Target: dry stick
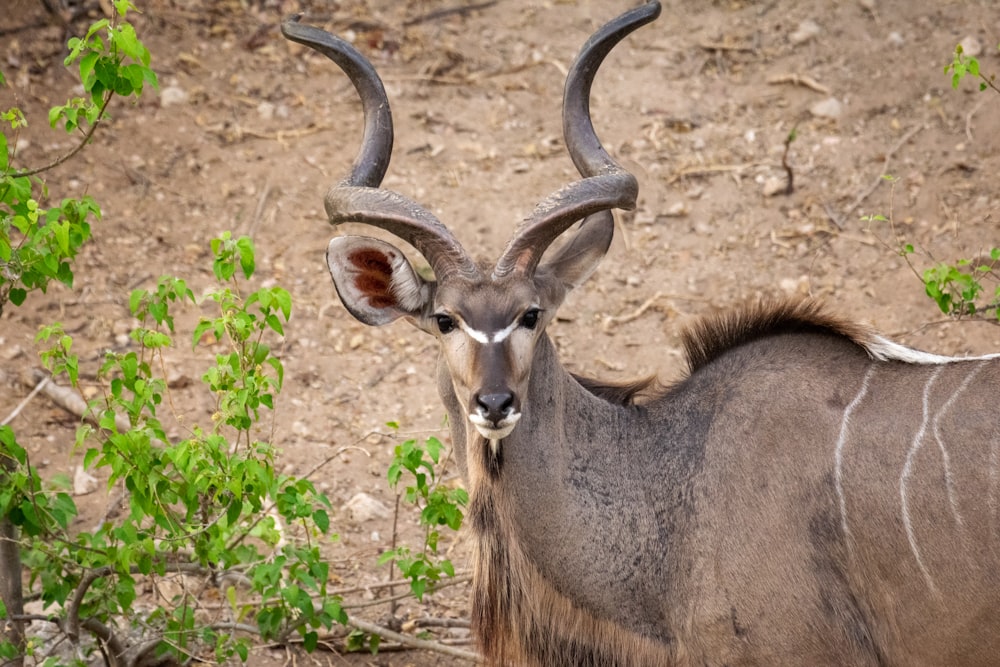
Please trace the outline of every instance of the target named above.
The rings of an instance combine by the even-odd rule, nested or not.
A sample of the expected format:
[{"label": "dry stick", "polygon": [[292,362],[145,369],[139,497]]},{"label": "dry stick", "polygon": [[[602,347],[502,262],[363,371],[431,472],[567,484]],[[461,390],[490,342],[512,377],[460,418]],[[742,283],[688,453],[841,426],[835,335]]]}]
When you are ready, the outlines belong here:
[{"label": "dry stick", "polygon": [[402,27],[409,27],[420,23],[434,20],[452,15],[460,15],[468,13],[472,11],[488,8],[497,4],[497,0],[491,0],[477,4],[436,10],[404,21]]},{"label": "dry stick", "polygon": [[967,114],[965,120],[965,133],[969,142],[974,140],[972,133],[972,121],[973,117],[986,102],[986,98],[981,96],[980,100],[978,102]]},{"label": "dry stick", "polygon": [[[89,412],[87,402],[75,391],[69,388],[58,385],[42,370],[37,368],[32,371],[33,382],[41,386],[40,391],[59,407],[76,416],[86,419],[95,425],[99,425],[99,417]],[[131,429],[127,419],[119,414],[116,418],[116,426],[120,432]],[[23,382],[27,387],[32,385],[23,378]]]},{"label": "dry stick", "polygon": [[884,179],[883,178],[887,171],[890,162],[894,154],[914,136],[923,129],[923,126],[918,125],[907,132],[884,156],[882,168],[870,187],[860,194],[851,205],[844,210],[841,219],[832,218],[832,220],[837,227],[842,229],[844,220],[852,214],[857,207],[875,191]]},{"label": "dry stick", "polygon": [[[376,590],[384,588],[391,588],[399,585],[412,583],[410,578],[400,578],[391,581],[377,582],[367,585],[360,585],[334,590],[329,594],[342,597],[347,594],[365,591]],[[459,570],[454,577],[451,577],[443,583],[439,582],[432,587],[429,592],[433,592],[448,585],[462,583],[471,580],[471,572],[467,570]]]},{"label": "dry stick", "polygon": [[483,659],[479,654],[432,641],[424,640],[392,631],[379,625],[358,619],[349,619],[348,624],[364,632],[376,634],[383,638],[388,639],[413,648],[433,651],[468,660],[477,663]]},{"label": "dry stick", "polygon": [[606,316],[602,323],[602,332],[609,333],[614,325],[627,323],[639,318],[648,310],[653,306],[655,302],[664,296],[663,292],[657,291],[654,295],[649,298],[636,309],[630,313],[618,316]]},{"label": "dry stick", "polygon": [[806,87],[817,92],[827,95],[831,94],[831,90],[827,87],[819,83],[814,79],[807,75],[803,75],[792,73],[777,75],[768,78],[767,83],[772,85],[787,84],[791,84]]},{"label": "dry stick", "polygon": [[793,128],[787,136],[784,145],[784,151],[782,157],[782,165],[786,172],[788,180],[784,193],[786,195],[791,195],[794,189],[793,182],[794,177],[792,168],[788,161],[788,156],[792,142],[794,141],[796,134],[796,128]]},{"label": "dry stick", "polygon": [[32,390],[14,409],[0,424],[1,425],[6,425],[13,421],[24,408],[45,386],[49,382],[49,378],[42,378],[35,386]]}]

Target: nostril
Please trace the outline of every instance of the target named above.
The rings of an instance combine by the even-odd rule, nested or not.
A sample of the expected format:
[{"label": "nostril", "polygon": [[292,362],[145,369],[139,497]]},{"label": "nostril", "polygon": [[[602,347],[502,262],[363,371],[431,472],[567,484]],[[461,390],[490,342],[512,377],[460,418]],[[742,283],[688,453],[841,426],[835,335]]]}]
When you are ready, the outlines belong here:
[{"label": "nostril", "polygon": [[513,395],[506,392],[494,393],[477,395],[476,402],[484,417],[496,424],[500,422],[507,414],[513,403]]}]

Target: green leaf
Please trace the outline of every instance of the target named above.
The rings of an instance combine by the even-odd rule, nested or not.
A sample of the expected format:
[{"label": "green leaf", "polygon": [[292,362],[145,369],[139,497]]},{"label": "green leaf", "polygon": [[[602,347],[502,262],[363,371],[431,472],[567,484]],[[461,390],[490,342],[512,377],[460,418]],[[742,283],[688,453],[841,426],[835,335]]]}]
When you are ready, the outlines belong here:
[{"label": "green leaf", "polygon": [[27,295],[27,291],[22,288],[16,288],[12,287],[9,291],[8,296],[9,301],[15,306],[19,306],[23,304]]}]

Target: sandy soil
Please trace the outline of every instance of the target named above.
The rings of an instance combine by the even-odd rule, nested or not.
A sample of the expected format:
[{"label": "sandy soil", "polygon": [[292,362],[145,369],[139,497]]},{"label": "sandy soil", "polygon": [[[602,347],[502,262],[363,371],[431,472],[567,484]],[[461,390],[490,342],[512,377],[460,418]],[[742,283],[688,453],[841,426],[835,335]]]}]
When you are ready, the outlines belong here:
[{"label": "sandy soil", "polygon": [[[334,457],[314,477],[339,508],[361,490],[392,508],[395,498],[384,482],[392,442],[368,435],[395,419],[406,434],[447,436],[433,386],[434,344],[404,323],[371,330],[352,319],[338,302],[322,258],[330,235],[321,204],[324,190],[345,174],[360,143],[360,106],[348,81],[331,62],[280,38],[280,16],[304,9],[307,21],[353,37],[384,76],[394,110],[397,142],[386,185],[422,203],[444,221],[474,254],[495,258],[515,225],[541,198],[576,177],[561,141],[559,106],[564,73],[580,45],[599,25],[634,3],[606,0],[503,0],[477,10],[433,15],[458,3],[446,1],[147,0],[135,24],[152,51],[162,88],[135,105],[117,103],[94,147],[47,177],[53,196],[93,194],[105,213],[76,266],[76,289],[56,288],[4,313],[0,328],[0,362],[11,379],[38,365],[33,336],[40,325],[59,319],[74,334],[86,376],[93,377],[103,350],[127,345],[127,291],[169,274],[185,277],[198,294],[212,285],[207,241],[224,230],[253,236],[259,257],[255,284],[282,284],[296,301],[282,350],[287,379],[273,423],[283,470],[303,474],[347,444],[363,447]],[[1000,329],[983,324],[943,322],[910,269],[892,250],[896,242],[886,223],[868,224],[862,216],[892,214],[898,233],[922,250],[916,265],[971,255],[999,242],[1000,97],[967,84],[955,92],[942,71],[958,41],[971,37],[983,46],[983,71],[999,72],[1000,8],[993,0],[740,1],[695,3],[667,0],[661,20],[637,33],[611,55],[595,85],[592,116],[604,143],[640,181],[639,208],[620,216],[616,242],[598,273],[569,300],[551,331],[569,368],[618,380],[655,372],[668,381],[681,371],[678,332],[695,318],[759,296],[810,294],[827,300],[836,312],[875,326],[903,343],[947,355],[1000,349]],[[16,163],[35,166],[64,152],[72,141],[45,126],[45,111],[74,92],[74,78],[60,67],[62,31],[44,23],[40,2],[15,0],[0,19],[0,64],[12,86],[0,92],[0,106],[21,105],[32,124],[22,140]],[[46,474],[73,474],[81,460],[71,451],[76,420],[44,400],[36,398],[12,424]],[[340,541],[327,546],[342,585],[366,585],[389,576],[374,561],[392,534],[392,518],[356,523],[344,511],[335,518]],[[168,356],[173,402],[180,424],[208,423],[212,403],[198,380],[212,352],[182,344]],[[465,615],[464,585],[400,608],[399,618]],[[345,658],[328,654],[302,659],[326,664],[443,665],[442,658],[409,653]],[[103,513],[107,498],[98,491],[78,497],[82,527]],[[6,415],[30,390],[13,380],[0,389],[0,416]],[[771,193],[785,183],[784,144],[793,127],[798,134],[787,155],[795,180],[791,194]],[[833,98],[840,112],[832,118],[814,114],[814,104]],[[179,321],[189,328],[201,313],[192,307]],[[451,548],[460,568],[465,550],[460,538]],[[357,613],[384,622],[385,607]],[[414,518],[406,516],[404,535],[414,536]],[[282,652],[254,659],[284,662]]]}]

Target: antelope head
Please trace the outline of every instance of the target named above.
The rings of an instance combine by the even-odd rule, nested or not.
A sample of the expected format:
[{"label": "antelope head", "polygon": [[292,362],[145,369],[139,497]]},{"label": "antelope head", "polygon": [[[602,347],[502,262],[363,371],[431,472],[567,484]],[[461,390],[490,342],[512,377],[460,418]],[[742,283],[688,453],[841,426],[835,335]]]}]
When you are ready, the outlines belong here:
[{"label": "antelope head", "polygon": [[[402,318],[438,339],[454,393],[468,421],[496,453],[500,442],[517,428],[526,400],[536,346],[568,292],[588,278],[609,247],[613,234],[612,208],[632,209],[637,195],[637,181],[607,154],[596,135],[589,114],[590,89],[598,68],[610,50],[630,32],[658,17],[661,7],[654,1],[626,13],[589,38],[567,76],[563,108],[564,139],[581,178],[545,198],[519,226],[494,266],[475,262],[450,231],[427,210],[400,194],[378,188],[388,166],[393,140],[392,121],[384,87],[370,63],[349,44],[319,29],[288,21],[281,27],[285,36],[319,51],[337,63],[351,79],[362,99],[365,121],[363,144],[349,177],[329,190],[324,203],[331,223],[359,222],[386,230],[413,246],[429,263],[435,279],[422,278],[396,246],[367,236],[339,236],[329,243],[326,260],[339,297],[352,315],[368,325],[383,325]],[[551,244],[580,220],[583,224],[552,257],[542,257]]]}]

